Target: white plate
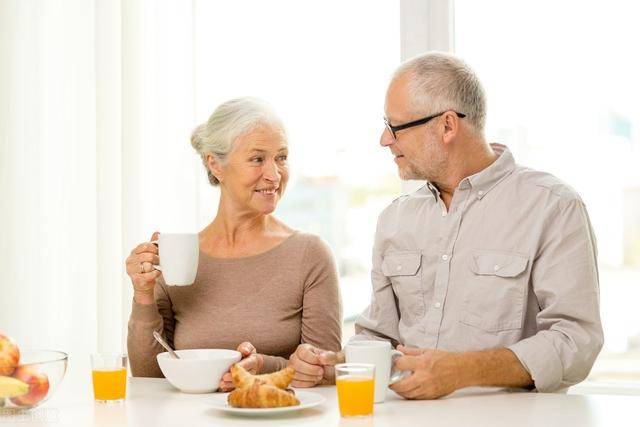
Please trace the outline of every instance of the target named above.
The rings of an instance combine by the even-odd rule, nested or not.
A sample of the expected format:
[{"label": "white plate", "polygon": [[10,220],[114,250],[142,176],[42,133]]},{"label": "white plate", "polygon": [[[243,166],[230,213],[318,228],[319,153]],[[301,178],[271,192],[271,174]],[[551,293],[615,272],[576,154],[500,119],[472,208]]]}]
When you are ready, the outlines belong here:
[{"label": "white plate", "polygon": [[212,396],[212,400],[207,401],[207,403],[215,408],[226,412],[245,415],[263,415],[280,413],[296,411],[317,406],[325,402],[325,397],[317,393],[297,390],[295,390],[295,394],[301,404],[294,406],[271,408],[238,408],[230,406],[227,401],[228,393],[216,394]]}]

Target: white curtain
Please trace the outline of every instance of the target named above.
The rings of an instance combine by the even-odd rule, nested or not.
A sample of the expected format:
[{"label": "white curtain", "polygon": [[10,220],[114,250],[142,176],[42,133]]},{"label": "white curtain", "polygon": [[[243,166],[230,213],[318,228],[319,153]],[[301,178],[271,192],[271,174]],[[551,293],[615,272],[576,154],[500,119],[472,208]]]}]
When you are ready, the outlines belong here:
[{"label": "white curtain", "polygon": [[195,125],[193,75],[193,3],[181,1],[136,1],[82,0],[48,1],[0,0],[0,330],[14,337],[24,347],[56,348],[71,352],[122,351],[131,302],[131,286],[122,265],[133,245],[148,239],[153,231],[195,231],[204,218],[212,217],[216,196],[209,187],[196,155],[188,148],[190,129]]},{"label": "white curtain", "polygon": [[80,353],[123,350],[133,290],[123,267],[126,256],[137,243],[148,240],[153,231],[197,231],[212,219],[217,206],[217,191],[209,186],[200,160],[188,143],[192,127],[206,119],[216,105],[233,96],[254,95],[272,101],[286,122],[291,142],[292,178],[277,214],[293,227],[319,233],[331,244],[341,266],[345,313],[352,315],[364,308],[370,291],[368,268],[375,219],[383,206],[398,195],[395,166],[378,143],[385,87],[389,75],[400,59],[399,3],[385,0],[327,0],[320,2],[242,0],[223,2],[204,0],[0,0],[0,330],[15,337],[22,346],[55,348]]}]

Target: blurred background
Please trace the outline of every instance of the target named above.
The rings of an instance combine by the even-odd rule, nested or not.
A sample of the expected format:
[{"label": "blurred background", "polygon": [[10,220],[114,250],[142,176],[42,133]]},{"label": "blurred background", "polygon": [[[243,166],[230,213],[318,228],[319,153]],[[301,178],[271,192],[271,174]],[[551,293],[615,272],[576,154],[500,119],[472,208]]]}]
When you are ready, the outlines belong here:
[{"label": "blurred background", "polygon": [[202,164],[188,142],[191,130],[208,117],[216,106],[231,97],[251,95],[269,100],[284,119],[290,136],[292,180],[276,215],[294,227],[319,234],[332,246],[340,268],[346,339],[352,334],[353,318],[368,304],[370,256],[377,215],[391,200],[421,184],[400,182],[391,156],[378,145],[386,84],[391,72],[404,59],[431,49],[456,52],[476,70],[485,86],[489,104],[487,139],[509,145],[518,163],[552,172],[575,188],[585,199],[598,240],[605,347],[590,377],[597,381],[640,381],[640,217],[640,58],[637,54],[639,4],[618,0],[603,2],[533,0],[502,1],[442,0],[326,0],[321,2],[238,0],[234,1],[104,0],[0,0],[0,328],[26,347],[56,348],[82,355],[94,351],[123,350],[133,290],[124,270],[124,259],[135,245],[150,238],[152,232],[196,232],[211,221],[216,211],[218,192],[208,184]]}]

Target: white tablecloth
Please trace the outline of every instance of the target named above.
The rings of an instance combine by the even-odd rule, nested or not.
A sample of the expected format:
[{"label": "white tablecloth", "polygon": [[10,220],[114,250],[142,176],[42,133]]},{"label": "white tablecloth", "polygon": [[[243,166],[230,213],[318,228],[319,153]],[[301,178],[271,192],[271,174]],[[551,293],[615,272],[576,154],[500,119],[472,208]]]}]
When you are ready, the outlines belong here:
[{"label": "white tablecloth", "polygon": [[248,418],[221,412],[210,405],[211,395],[196,395],[184,394],[174,389],[163,379],[129,378],[127,402],[117,405],[94,404],[88,366],[80,364],[72,364],[66,378],[54,396],[39,408],[17,415],[0,417],[0,427],[7,425],[24,427],[33,426],[71,426],[75,427],[94,426],[177,426],[181,427],[204,426],[245,426],[249,425],[282,426],[396,427],[407,426],[521,426],[551,427],[640,425],[640,397],[633,396],[515,393],[486,389],[468,389],[460,391],[446,398],[433,401],[405,401],[389,390],[387,402],[375,405],[373,417],[363,419],[340,419],[334,386],[318,387],[310,390],[324,395],[327,401],[321,406],[292,413],[258,418]]}]

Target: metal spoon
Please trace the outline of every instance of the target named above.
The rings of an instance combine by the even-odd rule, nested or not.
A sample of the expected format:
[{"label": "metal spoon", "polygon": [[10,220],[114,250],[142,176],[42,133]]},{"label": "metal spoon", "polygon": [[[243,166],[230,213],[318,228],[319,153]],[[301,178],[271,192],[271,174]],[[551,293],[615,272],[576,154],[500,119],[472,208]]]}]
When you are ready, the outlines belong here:
[{"label": "metal spoon", "polygon": [[180,358],[175,352],[163,338],[157,331],[153,331],[153,335],[157,342],[161,344],[169,353],[173,358],[180,359]]}]

